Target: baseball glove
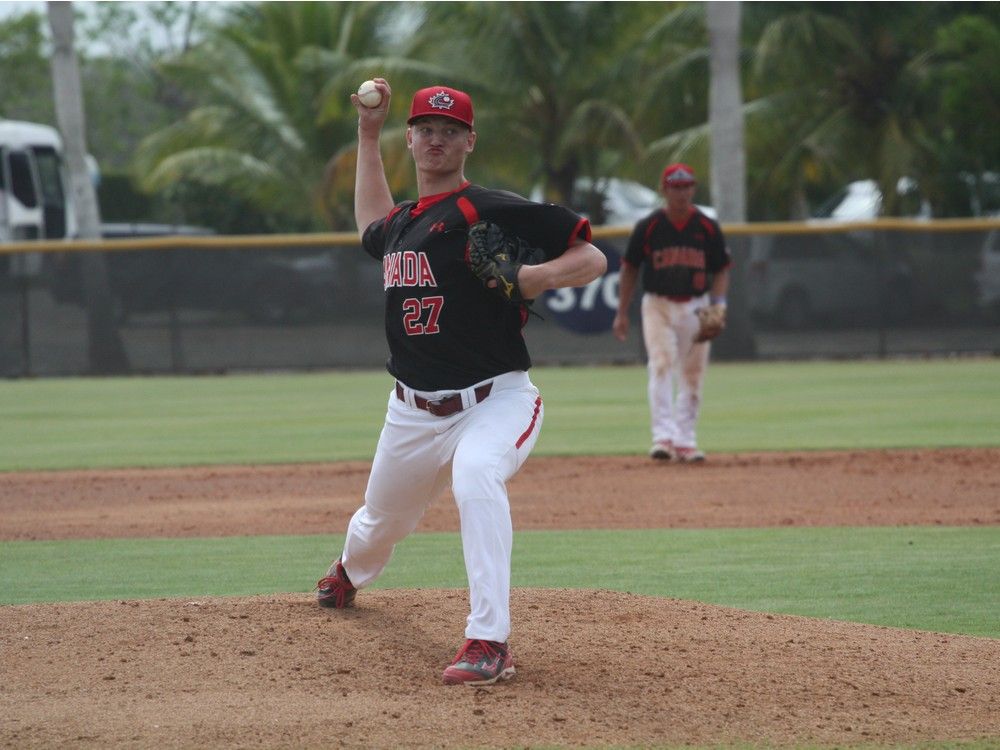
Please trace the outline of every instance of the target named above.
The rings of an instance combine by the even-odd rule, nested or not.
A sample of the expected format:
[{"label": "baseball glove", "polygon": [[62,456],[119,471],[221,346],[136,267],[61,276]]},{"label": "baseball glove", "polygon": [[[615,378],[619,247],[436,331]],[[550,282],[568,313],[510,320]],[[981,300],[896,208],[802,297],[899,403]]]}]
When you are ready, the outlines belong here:
[{"label": "baseball glove", "polygon": [[[544,261],[544,255],[541,250],[531,247],[522,239],[506,234],[500,226],[487,221],[479,221],[469,227],[468,258],[471,270],[487,287],[501,296],[504,300],[514,304],[530,304],[531,301],[523,297],[517,279],[518,272],[522,265],[535,265]],[[495,281],[495,287],[490,285],[490,281]]]},{"label": "baseball glove", "polygon": [[694,339],[696,343],[707,341],[715,338],[722,332],[725,327],[726,319],[726,306],[719,304],[713,304],[696,310],[699,323],[699,329]]}]

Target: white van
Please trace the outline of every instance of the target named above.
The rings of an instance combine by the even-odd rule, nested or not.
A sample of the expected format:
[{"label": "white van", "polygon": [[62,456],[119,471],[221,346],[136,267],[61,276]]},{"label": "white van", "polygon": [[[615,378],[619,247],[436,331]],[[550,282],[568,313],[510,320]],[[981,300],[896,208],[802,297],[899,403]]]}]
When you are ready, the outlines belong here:
[{"label": "white van", "polygon": [[69,187],[64,163],[62,140],[57,130],[46,125],[10,120],[0,120],[0,242],[39,239],[62,239],[76,235],[75,218],[70,208]]},{"label": "white van", "polygon": [[[0,243],[71,238],[77,234],[75,216],[71,208],[68,176],[65,167],[61,137],[55,128],[37,123],[0,119]],[[19,253],[6,258],[2,268],[10,277],[31,277],[39,274],[42,267],[41,253]]]}]

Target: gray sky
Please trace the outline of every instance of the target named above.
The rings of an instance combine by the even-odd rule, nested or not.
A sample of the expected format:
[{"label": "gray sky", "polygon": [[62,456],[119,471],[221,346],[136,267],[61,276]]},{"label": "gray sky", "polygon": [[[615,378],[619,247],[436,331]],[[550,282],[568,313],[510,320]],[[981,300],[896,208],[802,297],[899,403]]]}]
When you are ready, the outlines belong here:
[{"label": "gray sky", "polygon": [[[0,20],[16,15],[20,15],[27,12],[34,12],[44,16],[46,12],[46,2],[42,0],[0,0]],[[210,14],[214,9],[219,9],[232,3],[225,0],[198,0],[199,14]],[[73,4],[76,11],[86,13],[104,3],[88,0],[84,1],[74,0]],[[153,23],[147,26],[152,33],[161,35],[163,44],[167,45],[165,32]],[[141,11],[142,6],[149,4],[145,2],[121,2],[116,4],[131,6]],[[97,48],[88,48],[88,52],[92,54],[101,54],[107,51]],[[190,4],[189,0],[180,0],[186,5]],[[152,42],[157,43],[155,37]],[[144,15],[140,12],[139,17]]]}]

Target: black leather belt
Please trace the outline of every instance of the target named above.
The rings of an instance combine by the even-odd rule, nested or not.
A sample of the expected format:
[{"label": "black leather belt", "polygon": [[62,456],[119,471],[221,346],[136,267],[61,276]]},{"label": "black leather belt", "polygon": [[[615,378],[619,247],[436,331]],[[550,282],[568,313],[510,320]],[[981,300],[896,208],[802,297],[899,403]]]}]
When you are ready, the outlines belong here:
[{"label": "black leather belt", "polygon": [[[433,415],[440,417],[446,417],[463,410],[462,393],[457,393],[441,399],[429,400],[414,394],[414,405],[419,409],[427,411]],[[476,388],[474,392],[476,403],[480,403],[490,395],[493,383],[488,383]],[[397,382],[395,388],[395,392],[398,399],[405,402],[405,395],[403,386]]]}]

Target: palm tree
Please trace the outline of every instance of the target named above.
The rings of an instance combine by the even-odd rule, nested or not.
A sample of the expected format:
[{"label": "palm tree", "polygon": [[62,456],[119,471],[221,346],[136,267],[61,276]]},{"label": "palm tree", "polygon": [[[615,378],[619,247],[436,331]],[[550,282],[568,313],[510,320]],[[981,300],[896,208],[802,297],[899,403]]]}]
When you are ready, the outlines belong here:
[{"label": "palm tree", "polygon": [[639,55],[633,40],[664,14],[661,3],[488,3],[267,3],[237,7],[213,37],[168,67],[173,77],[205,92],[187,118],[145,139],[133,164],[134,175],[148,192],[191,181],[218,186],[252,205],[293,216],[305,230],[322,225],[352,229],[351,196],[357,122],[348,97],[359,81],[381,74],[390,79],[397,93],[382,146],[393,193],[413,191],[414,177],[402,135],[409,92],[433,81],[465,88],[476,98],[480,157],[470,164],[470,173],[489,172],[489,182],[524,192],[541,183],[550,198],[567,201],[578,177],[651,175],[637,121],[663,103],[655,96],[636,96],[651,64]]},{"label": "palm tree", "polygon": [[[746,178],[740,65],[741,51],[741,3],[728,1],[710,3],[705,10],[710,53],[709,119],[711,139],[710,176],[713,203],[722,222],[746,222]],[[754,359],[756,349],[750,317],[746,267],[749,258],[743,254],[737,255],[731,272],[730,303],[731,314],[728,335],[719,340],[716,352],[726,358]]]},{"label": "palm tree", "polygon": [[642,104],[636,114],[646,144],[647,182],[654,184],[665,163],[683,160],[703,174],[709,170],[710,132],[708,119],[710,80],[710,54],[704,3],[682,3],[667,7],[636,41],[642,61],[638,84]]},{"label": "palm tree", "polygon": [[494,181],[525,192],[541,183],[550,198],[567,202],[578,176],[604,177],[635,172],[644,147],[633,120],[636,75],[640,64],[631,41],[650,20],[662,12],[656,5],[605,2],[525,3],[429,3],[425,18],[408,53],[410,57],[435,60],[441,67],[452,70],[451,84],[466,87],[477,101],[477,129],[481,135],[479,150],[485,153],[469,167],[474,171],[488,164]]},{"label": "palm tree", "polygon": [[298,2],[237,5],[210,37],[167,66],[166,73],[196,93],[198,103],[185,118],[145,139],[137,152],[132,169],[141,186],[152,193],[189,181],[222,188],[260,210],[289,217],[301,230],[353,228],[353,213],[342,192],[354,187],[330,168],[353,151],[356,135],[356,117],[350,108],[349,95],[359,81],[380,73],[393,58],[375,53],[396,43],[382,31],[391,8],[375,3],[323,3]]},{"label": "palm tree", "polygon": [[[825,191],[854,179],[875,178],[886,196],[882,211],[890,215],[898,210],[896,185],[901,177],[918,175],[930,179],[942,166],[933,97],[927,84],[932,71],[933,30],[963,12],[962,4],[932,3],[849,3],[822,5],[811,3],[747,3],[741,38],[753,64],[744,74],[748,197],[748,215],[758,219],[806,218],[810,202]],[[708,163],[709,133],[707,117],[686,126],[664,130],[668,134],[650,143],[649,151],[666,159],[683,159],[701,167]],[[703,67],[702,55],[694,51],[686,58],[679,58],[666,85],[674,85],[683,77],[699,76]],[[656,42],[677,36],[677,24],[665,24]]]},{"label": "palm tree", "polygon": [[[74,19],[72,2],[50,2],[46,5],[53,40],[52,71],[56,116],[63,139],[70,176],[72,201],[78,225],[79,236],[84,239],[101,239],[100,216],[95,190],[86,165],[85,117],[78,64],[74,44]],[[127,357],[116,326],[104,255],[100,253],[84,253],[80,264],[88,316],[88,358],[90,371],[97,374],[123,373],[128,370]]]},{"label": "palm tree", "polygon": [[711,3],[706,8],[706,18],[711,52],[709,112],[709,121],[711,136],[711,165],[710,170],[713,202],[721,221],[744,222],[746,218],[745,162],[741,80],[740,75],[740,2],[726,1]]},{"label": "palm tree", "polygon": [[934,134],[928,127],[931,104],[923,84],[928,75],[933,28],[951,12],[943,3],[848,3],[828,7],[807,5],[764,22],[755,51],[755,80],[759,98],[751,115],[756,128],[774,133],[763,149],[771,155],[769,172],[758,176],[774,192],[781,184],[800,191],[825,179],[840,183],[868,177],[876,179],[884,196],[882,211],[890,216],[898,211],[897,184],[902,177],[920,175],[935,171]]},{"label": "palm tree", "polygon": [[936,104],[931,129],[934,134],[942,168],[936,180],[921,180],[921,188],[927,187],[930,199],[943,216],[980,215],[1000,210],[1000,197],[996,193],[997,174],[1000,170],[1000,141],[996,134],[996,124],[1000,119],[1000,100],[995,93],[1000,90],[1000,10],[995,3],[975,7],[976,13],[963,8],[963,14],[936,30],[932,74],[925,84]]}]

